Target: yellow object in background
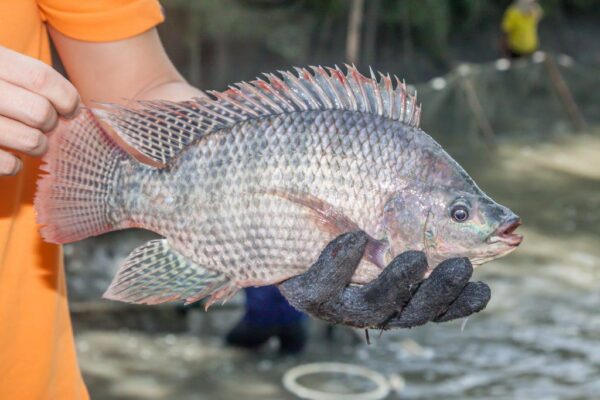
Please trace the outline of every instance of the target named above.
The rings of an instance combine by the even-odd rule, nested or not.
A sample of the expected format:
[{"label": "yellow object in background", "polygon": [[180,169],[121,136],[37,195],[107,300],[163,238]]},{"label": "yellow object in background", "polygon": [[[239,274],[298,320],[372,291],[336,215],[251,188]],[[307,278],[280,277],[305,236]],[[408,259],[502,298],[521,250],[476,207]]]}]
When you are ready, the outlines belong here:
[{"label": "yellow object in background", "polygon": [[532,53],[538,49],[539,44],[537,30],[537,26],[541,17],[541,11],[538,7],[527,11],[516,5],[512,5],[505,12],[502,22],[502,30],[507,36],[508,48],[514,53],[523,55]]}]

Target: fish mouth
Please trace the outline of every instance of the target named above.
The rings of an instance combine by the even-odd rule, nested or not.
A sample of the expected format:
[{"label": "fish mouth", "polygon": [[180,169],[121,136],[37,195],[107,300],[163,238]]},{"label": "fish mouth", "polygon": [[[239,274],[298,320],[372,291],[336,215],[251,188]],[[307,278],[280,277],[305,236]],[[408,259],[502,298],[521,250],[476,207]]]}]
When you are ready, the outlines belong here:
[{"label": "fish mouth", "polygon": [[496,243],[500,242],[505,244],[511,247],[515,247],[519,246],[523,239],[523,236],[513,232],[523,223],[519,217],[513,217],[508,220],[500,225],[492,235],[491,234],[487,241],[489,243]]}]

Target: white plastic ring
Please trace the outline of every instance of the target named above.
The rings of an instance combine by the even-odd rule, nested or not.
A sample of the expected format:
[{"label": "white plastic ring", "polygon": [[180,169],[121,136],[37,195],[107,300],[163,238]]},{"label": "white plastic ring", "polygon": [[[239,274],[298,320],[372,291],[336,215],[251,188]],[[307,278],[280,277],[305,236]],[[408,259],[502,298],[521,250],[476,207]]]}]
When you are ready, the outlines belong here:
[{"label": "white plastic ring", "polygon": [[[289,391],[302,399],[313,400],[337,400],[341,398],[348,400],[380,400],[385,398],[390,392],[390,384],[384,375],[365,367],[349,364],[331,362],[325,363],[314,363],[301,365],[290,369],[283,375],[283,386]],[[316,373],[337,373],[360,376],[369,380],[376,384],[376,388],[371,391],[351,394],[345,393],[326,392],[309,388],[298,383],[298,379],[303,376]]]}]

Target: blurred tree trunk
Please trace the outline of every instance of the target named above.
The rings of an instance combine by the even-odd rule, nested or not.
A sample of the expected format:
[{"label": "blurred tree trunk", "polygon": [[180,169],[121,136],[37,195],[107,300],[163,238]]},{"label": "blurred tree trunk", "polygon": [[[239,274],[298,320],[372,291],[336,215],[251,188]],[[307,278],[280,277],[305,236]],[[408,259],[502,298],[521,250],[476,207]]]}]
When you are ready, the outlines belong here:
[{"label": "blurred tree trunk", "polygon": [[338,53],[335,54],[339,54],[339,49],[335,48],[336,44],[334,38],[335,33],[334,28],[334,17],[328,14],[325,19],[322,31],[321,42],[321,49],[325,49],[329,53],[332,49]]},{"label": "blurred tree trunk", "polygon": [[380,7],[380,0],[370,0],[367,4],[365,23],[365,29],[363,45],[363,62],[365,67],[371,65],[376,65],[377,63],[376,57],[377,53],[377,37],[378,19]]},{"label": "blurred tree trunk", "polygon": [[410,0],[404,0],[402,3],[402,27],[403,59],[404,69],[406,70],[410,68],[411,64],[410,62],[412,58],[413,52],[413,42],[411,32],[410,8],[409,3]]},{"label": "blurred tree trunk", "polygon": [[315,60],[319,59],[324,52],[329,49],[332,33],[332,17],[329,13],[325,15],[317,18],[314,27],[311,32],[310,39],[311,46],[309,46],[308,53],[309,61],[312,62]]},{"label": "blurred tree trunk", "polygon": [[188,73],[187,80],[194,86],[201,88],[202,81],[201,58],[201,29],[202,25],[201,16],[201,11],[194,1],[189,6],[188,12],[187,31],[186,40],[189,52],[189,58]]},{"label": "blurred tree trunk", "polygon": [[346,58],[349,63],[359,64],[360,41],[361,35],[361,30],[363,19],[364,0],[352,0],[349,16],[346,45]]},{"label": "blurred tree trunk", "polygon": [[220,88],[228,83],[229,64],[228,47],[229,42],[227,39],[227,33],[220,31],[216,33],[215,42],[215,71],[216,79],[209,85],[216,88],[216,87]]}]

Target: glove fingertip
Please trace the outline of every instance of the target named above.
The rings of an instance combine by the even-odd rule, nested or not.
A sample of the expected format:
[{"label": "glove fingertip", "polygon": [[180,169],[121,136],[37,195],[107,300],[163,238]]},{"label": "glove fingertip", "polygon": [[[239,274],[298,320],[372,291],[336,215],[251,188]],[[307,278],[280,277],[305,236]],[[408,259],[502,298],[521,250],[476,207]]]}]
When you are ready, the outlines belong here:
[{"label": "glove fingertip", "polygon": [[396,279],[396,281],[408,286],[415,284],[423,280],[428,268],[427,260],[425,254],[419,251],[407,251],[397,256],[385,269],[383,274],[388,274]]},{"label": "glove fingertip", "polygon": [[355,231],[351,232],[345,233],[337,237],[329,243],[321,253],[321,259],[353,258],[354,258],[358,255],[362,257],[368,241],[368,237],[366,233],[362,231]]},{"label": "glove fingertip", "polygon": [[393,260],[397,260],[401,262],[419,265],[427,265],[427,261],[425,253],[421,251],[411,250],[403,252]]},{"label": "glove fingertip", "polygon": [[444,322],[459,318],[466,317],[479,312],[485,309],[491,298],[491,290],[489,286],[482,282],[469,282],[456,300],[455,300],[444,314],[440,315],[433,320],[436,322]]},{"label": "glove fingertip", "polygon": [[437,266],[432,273],[429,279],[440,279],[458,285],[463,284],[469,281],[473,273],[473,268],[468,258],[453,258],[444,261]]},{"label": "glove fingertip", "polygon": [[491,298],[491,289],[488,285],[483,282],[477,281],[479,282],[470,282],[465,288],[463,292],[467,296],[479,299],[479,301],[482,305],[481,308],[475,310],[474,312],[478,312],[486,307]]}]

